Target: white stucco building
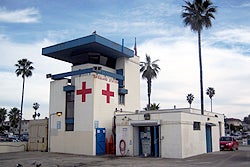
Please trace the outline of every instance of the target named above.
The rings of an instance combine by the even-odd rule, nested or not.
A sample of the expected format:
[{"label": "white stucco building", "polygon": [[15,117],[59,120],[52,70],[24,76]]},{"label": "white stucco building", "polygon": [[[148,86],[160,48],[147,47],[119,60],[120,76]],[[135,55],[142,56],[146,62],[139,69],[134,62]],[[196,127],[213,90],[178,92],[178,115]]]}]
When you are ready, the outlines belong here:
[{"label": "white stucco building", "polygon": [[[93,34],[88,36],[70,41],[47,47],[42,49],[42,54],[46,56],[70,63],[72,64],[72,70],[59,74],[50,74],[46,76],[52,79],[50,85],[49,132],[48,143],[49,151],[54,152],[69,153],[91,155],[97,155],[116,152],[116,155],[161,157],[172,158],[183,158],[214,151],[219,151],[219,137],[224,135],[224,115],[208,112],[201,115],[199,110],[190,108],[153,111],[139,111],[140,107],[140,72],[139,57],[135,55],[133,50],[127,48],[122,44],[120,45],[100,36],[96,34]],[[62,112],[62,116],[57,117],[56,112]]]},{"label": "white stucco building", "polygon": [[[115,110],[127,110],[134,111],[140,109],[140,84],[139,57],[134,55],[134,51],[127,48],[123,45],[120,45],[100,36],[96,34],[93,34],[88,36],[48,47],[42,49],[42,54],[46,56],[67,62],[72,63],[72,71],[53,75],[46,75],[52,79],[50,86],[50,106],[49,110],[50,115],[49,138],[49,151],[56,152],[80,154],[92,155],[105,154],[105,140],[112,138],[112,127],[114,127],[113,119]],[[62,112],[62,116],[58,117],[54,114],[57,112]]]},{"label": "white stucco building", "polygon": [[205,153],[219,151],[219,137],[224,135],[224,115],[216,113],[206,112],[205,110],[204,115],[200,115],[200,110],[189,108],[182,108],[178,109],[174,109],[153,111],[145,111],[134,113],[116,113],[116,155],[139,156],[164,157],[165,158],[184,158]]}]

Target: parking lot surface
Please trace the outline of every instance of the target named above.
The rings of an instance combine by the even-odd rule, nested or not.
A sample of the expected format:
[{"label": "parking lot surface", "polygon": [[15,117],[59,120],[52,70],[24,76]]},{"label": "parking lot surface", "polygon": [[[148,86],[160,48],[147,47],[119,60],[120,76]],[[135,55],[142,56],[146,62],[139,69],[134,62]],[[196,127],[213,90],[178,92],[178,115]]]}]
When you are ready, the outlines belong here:
[{"label": "parking lot surface", "polygon": [[32,167],[36,166],[47,167],[84,167],[89,166],[94,167],[98,166],[105,167],[113,166],[118,167],[201,167],[199,166],[206,167],[250,167],[250,146],[243,146],[245,147],[240,147],[238,151],[224,151],[205,154],[184,159],[173,159],[161,158],[127,157],[119,157],[106,155],[104,156],[87,156],[83,155],[63,154],[58,153],[38,152],[28,152],[8,153],[4,153],[0,154],[0,167],[16,167],[17,164],[20,164],[24,167]]}]

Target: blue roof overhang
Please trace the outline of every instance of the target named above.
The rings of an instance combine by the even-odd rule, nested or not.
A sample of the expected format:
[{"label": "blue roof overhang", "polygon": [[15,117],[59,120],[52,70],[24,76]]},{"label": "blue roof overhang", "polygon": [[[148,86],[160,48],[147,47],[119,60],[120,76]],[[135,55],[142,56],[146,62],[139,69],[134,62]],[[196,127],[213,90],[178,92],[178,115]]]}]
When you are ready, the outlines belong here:
[{"label": "blue roof overhang", "polygon": [[130,58],[134,56],[134,51],[121,45],[111,41],[107,39],[96,34],[93,34],[88,36],[69,41],[51,46],[43,48],[42,49],[42,55],[44,55],[50,57],[67,62],[74,64],[79,64],[82,60],[83,62],[84,56],[88,56],[88,53],[99,53],[102,55],[116,59],[120,57],[125,57]]}]

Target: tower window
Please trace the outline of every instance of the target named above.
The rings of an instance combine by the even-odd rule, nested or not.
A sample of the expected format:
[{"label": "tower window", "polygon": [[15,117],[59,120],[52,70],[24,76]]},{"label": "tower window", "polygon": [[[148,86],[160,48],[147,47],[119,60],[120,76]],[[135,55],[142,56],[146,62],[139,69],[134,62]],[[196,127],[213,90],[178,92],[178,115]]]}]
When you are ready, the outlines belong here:
[{"label": "tower window", "polygon": [[126,105],[125,104],[125,94],[119,94],[119,99],[118,104]]},{"label": "tower window", "polygon": [[74,131],[74,91],[70,91],[66,92],[66,108],[65,123],[65,130],[68,131]]}]

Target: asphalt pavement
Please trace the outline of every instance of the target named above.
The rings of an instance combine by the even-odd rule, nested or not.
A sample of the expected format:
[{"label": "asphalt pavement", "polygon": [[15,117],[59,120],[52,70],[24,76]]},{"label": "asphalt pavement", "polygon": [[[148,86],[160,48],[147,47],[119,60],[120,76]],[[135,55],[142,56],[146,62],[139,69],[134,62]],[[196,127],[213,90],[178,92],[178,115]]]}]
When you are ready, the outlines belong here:
[{"label": "asphalt pavement", "polygon": [[184,159],[153,158],[135,157],[118,157],[110,155],[100,156],[87,156],[83,155],[63,154],[59,153],[37,152],[26,152],[8,153],[4,153],[0,154],[0,167],[16,167],[18,163],[24,167],[38,167],[39,165],[42,167],[84,167],[88,166],[95,167],[99,166],[103,167],[107,167],[111,166],[120,167],[201,167],[199,166],[206,167],[250,167],[250,146],[240,147],[238,151],[223,151],[205,154],[200,155]]}]

